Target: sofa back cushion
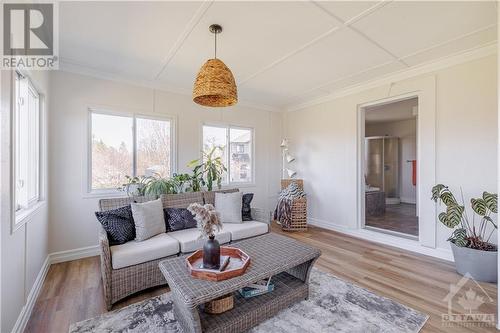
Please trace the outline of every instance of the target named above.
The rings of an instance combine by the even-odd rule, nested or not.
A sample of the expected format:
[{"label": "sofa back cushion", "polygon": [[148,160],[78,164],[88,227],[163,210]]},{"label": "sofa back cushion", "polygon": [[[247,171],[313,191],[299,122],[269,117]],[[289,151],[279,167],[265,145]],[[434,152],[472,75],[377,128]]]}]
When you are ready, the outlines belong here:
[{"label": "sofa back cushion", "polygon": [[203,195],[204,204],[211,204],[215,206],[215,193],[230,193],[237,192],[240,190],[236,188],[232,189],[228,189],[212,191],[207,191],[203,192],[202,191]]},{"label": "sofa back cushion", "polygon": [[166,228],[167,228],[167,232],[181,230],[185,229],[194,228],[198,225],[192,214],[185,208],[164,208]]},{"label": "sofa back cushion", "polygon": [[172,194],[164,194],[160,196],[163,206],[163,208],[186,208],[192,203],[196,203],[203,204],[203,196],[202,192],[186,192],[188,193]]},{"label": "sofa back cushion", "polygon": [[230,193],[215,193],[215,208],[219,215],[220,220],[223,224],[226,223],[242,223],[242,193],[238,192],[234,192]]},{"label": "sofa back cushion", "polygon": [[245,221],[253,221],[253,219],[251,213],[251,202],[253,199],[254,194],[252,193],[244,193],[242,197],[242,220]]},{"label": "sofa back cushion", "polygon": [[95,213],[96,217],[106,232],[110,245],[119,245],[135,239],[136,235],[135,231],[135,227],[130,204],[119,208]]},{"label": "sofa back cushion", "polygon": [[161,233],[165,233],[166,229],[161,199],[156,200],[143,203],[131,203],[131,208],[136,230],[136,241],[142,241],[152,237]]}]

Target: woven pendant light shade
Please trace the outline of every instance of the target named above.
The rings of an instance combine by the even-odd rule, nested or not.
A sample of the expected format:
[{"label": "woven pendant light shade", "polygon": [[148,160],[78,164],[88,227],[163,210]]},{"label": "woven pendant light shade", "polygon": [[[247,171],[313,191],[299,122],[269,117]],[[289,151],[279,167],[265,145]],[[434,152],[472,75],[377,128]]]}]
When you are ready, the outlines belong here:
[{"label": "woven pendant light shade", "polygon": [[225,107],[235,105],[237,102],[237,89],[234,77],[230,69],[219,59],[209,59],[201,68],[196,78],[193,91],[193,101],[198,104],[210,107]]}]

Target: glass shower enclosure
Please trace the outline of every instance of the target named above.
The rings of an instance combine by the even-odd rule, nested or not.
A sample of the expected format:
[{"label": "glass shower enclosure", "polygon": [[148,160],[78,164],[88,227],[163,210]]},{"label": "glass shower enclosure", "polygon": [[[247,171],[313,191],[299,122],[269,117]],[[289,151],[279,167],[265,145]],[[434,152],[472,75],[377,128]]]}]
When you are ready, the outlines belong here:
[{"label": "glass shower enclosure", "polygon": [[400,204],[399,181],[399,138],[388,136],[378,136],[374,137],[365,137],[365,173],[366,191],[372,190],[385,192],[386,204]]}]

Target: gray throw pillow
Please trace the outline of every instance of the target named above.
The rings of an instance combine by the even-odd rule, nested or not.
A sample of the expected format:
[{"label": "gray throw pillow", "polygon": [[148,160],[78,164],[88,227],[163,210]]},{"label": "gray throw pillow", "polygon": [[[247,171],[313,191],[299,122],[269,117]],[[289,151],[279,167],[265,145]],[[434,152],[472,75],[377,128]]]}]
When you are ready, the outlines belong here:
[{"label": "gray throw pillow", "polygon": [[150,238],[158,234],[166,232],[163,210],[161,199],[156,200],[143,203],[131,203],[131,208],[136,230],[136,241],[142,241]]},{"label": "gray throw pillow", "polygon": [[232,193],[215,193],[215,210],[219,213],[220,217],[220,221],[223,223],[242,223],[242,192],[234,192]]}]

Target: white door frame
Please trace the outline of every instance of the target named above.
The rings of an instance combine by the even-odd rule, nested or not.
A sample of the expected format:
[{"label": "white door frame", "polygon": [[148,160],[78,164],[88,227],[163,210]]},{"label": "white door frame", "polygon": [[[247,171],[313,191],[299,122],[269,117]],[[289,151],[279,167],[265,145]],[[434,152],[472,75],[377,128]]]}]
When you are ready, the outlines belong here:
[{"label": "white door frame", "polygon": [[[388,104],[412,98],[418,98],[419,108],[417,119],[417,214],[419,217],[419,231],[418,242],[424,246],[435,248],[435,240],[436,236],[435,223],[435,209],[425,214],[430,203],[422,205],[423,201],[427,197],[422,191],[422,183],[425,183],[426,187],[435,182],[435,153],[430,154],[424,162],[433,172],[422,171],[422,152],[435,151],[435,138],[433,136],[424,143],[423,128],[423,122],[431,127],[430,130],[434,134],[435,130],[435,107],[428,108],[426,117],[420,117],[426,112],[420,105],[426,103],[421,103],[425,97],[423,91],[413,91],[358,104],[357,112],[357,165],[358,179],[357,183],[358,187],[358,207],[357,211],[358,229],[364,229],[365,225],[365,182],[364,178],[365,150],[365,109],[370,106]],[[427,102],[435,103],[434,95]],[[431,149],[425,149],[424,145]]]},{"label": "white door frame", "polygon": [[[365,109],[368,107],[390,104],[414,98],[419,99],[418,92],[414,93],[409,93],[368,102],[358,105],[358,175],[359,181],[358,186],[360,206],[358,219],[360,228],[364,228],[366,220],[365,204],[365,182],[364,178],[365,162]],[[419,183],[417,179],[417,202],[418,204]],[[417,136],[417,164],[419,160],[418,155],[418,133]],[[418,117],[417,115],[417,134],[418,132]]]}]

